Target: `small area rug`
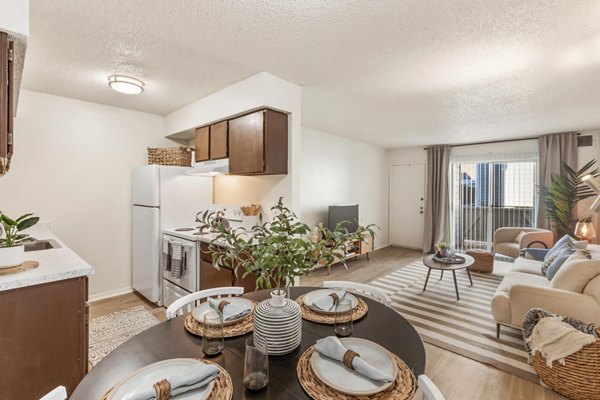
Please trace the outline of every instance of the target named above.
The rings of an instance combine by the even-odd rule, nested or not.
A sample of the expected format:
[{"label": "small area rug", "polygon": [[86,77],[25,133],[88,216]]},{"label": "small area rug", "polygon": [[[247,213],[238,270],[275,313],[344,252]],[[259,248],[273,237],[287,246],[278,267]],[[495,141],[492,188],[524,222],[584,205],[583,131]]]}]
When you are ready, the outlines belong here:
[{"label": "small area rug", "polygon": [[94,366],[108,354],[127,340],[132,337],[160,322],[153,314],[140,305],[135,307],[105,315],[92,319],[89,326],[89,352],[88,359],[90,364]]},{"label": "small area rug", "polygon": [[393,308],[413,324],[425,342],[480,362],[485,363],[538,384],[539,380],[531,366],[527,364],[527,354],[524,348],[521,331],[508,327],[502,327],[500,339],[496,339],[496,324],[491,312],[491,299],[503,276],[499,274],[471,273],[474,285],[470,287],[467,273],[463,270],[457,271],[460,300],[456,300],[452,273],[447,270],[440,281],[440,271],[432,270],[426,292],[422,292],[428,269],[420,261],[416,261],[370,283],[391,295]]}]

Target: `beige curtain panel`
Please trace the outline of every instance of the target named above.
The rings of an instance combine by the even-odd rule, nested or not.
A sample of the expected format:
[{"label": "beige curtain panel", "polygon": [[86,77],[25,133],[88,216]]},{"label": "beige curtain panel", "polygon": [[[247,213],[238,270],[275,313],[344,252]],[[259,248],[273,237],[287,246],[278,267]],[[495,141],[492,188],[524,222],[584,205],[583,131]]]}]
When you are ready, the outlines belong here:
[{"label": "beige curtain panel", "polygon": [[447,145],[441,145],[437,146],[430,146],[427,150],[427,182],[423,246],[423,253],[429,253],[437,242],[446,240],[449,229],[449,168],[451,147]]},{"label": "beige curtain panel", "polygon": [[[539,154],[539,178],[538,182],[541,187],[548,187],[551,182],[551,178],[552,174],[560,174],[561,170],[561,166],[563,162],[573,169],[578,169],[578,158],[577,139],[578,133],[573,132],[567,133],[560,133],[541,136],[538,138]],[[537,223],[537,228],[550,229],[550,222],[546,215],[544,196],[539,196],[538,204]]]}]

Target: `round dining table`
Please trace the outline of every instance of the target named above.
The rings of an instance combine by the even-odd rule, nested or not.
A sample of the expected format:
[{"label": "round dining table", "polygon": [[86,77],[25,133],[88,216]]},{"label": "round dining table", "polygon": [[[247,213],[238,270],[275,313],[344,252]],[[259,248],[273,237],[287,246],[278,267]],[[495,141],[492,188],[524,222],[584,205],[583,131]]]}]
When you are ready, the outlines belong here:
[{"label": "round dining table", "polygon": [[[205,358],[201,348],[202,338],[189,333],[184,328],[184,316],[179,316],[150,328],[131,338],[109,354],[92,369],[79,384],[69,399],[74,400],[97,400],[121,380],[142,367],[160,361],[175,358]],[[259,391],[251,391],[245,388],[243,384],[245,341],[251,334],[225,339],[225,348],[218,356],[207,358],[225,368],[232,378],[233,386],[233,399],[309,399],[297,379],[296,366],[301,355],[320,338],[334,335],[333,325],[326,325],[303,320],[301,345],[289,355],[269,357],[269,384]],[[360,320],[354,322],[354,330],[352,337],[368,339],[380,345],[400,357],[417,376],[424,373],[426,357],[423,342],[416,330],[407,320],[394,310],[368,298],[362,297],[368,305],[368,313]],[[269,290],[263,290],[247,294],[243,297],[256,301],[262,301],[269,297]],[[294,299],[301,295],[320,288],[306,287],[298,287],[290,289],[290,297]]]}]

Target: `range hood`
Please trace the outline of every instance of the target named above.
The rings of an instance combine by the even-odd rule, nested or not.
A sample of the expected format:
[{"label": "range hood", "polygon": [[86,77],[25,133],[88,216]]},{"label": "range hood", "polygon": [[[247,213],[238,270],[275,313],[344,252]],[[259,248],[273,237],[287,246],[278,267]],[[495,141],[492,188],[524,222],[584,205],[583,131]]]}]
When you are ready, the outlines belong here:
[{"label": "range hood", "polygon": [[189,175],[212,176],[222,174],[229,174],[229,158],[224,159],[212,160],[200,162],[196,162],[193,168],[185,172]]}]

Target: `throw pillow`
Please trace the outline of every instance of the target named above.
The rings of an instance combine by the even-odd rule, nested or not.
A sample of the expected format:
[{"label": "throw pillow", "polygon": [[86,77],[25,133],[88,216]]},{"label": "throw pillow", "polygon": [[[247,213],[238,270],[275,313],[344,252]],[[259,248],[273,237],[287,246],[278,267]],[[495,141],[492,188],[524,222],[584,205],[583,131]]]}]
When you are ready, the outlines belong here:
[{"label": "throw pillow", "polygon": [[549,256],[550,257],[557,251],[566,243],[568,243],[572,244],[573,240],[569,235],[565,235],[555,243],[553,247],[549,250],[544,259],[544,261],[548,260]]},{"label": "throw pillow", "polygon": [[552,288],[560,289],[578,293],[582,293],[588,283],[600,274],[600,260],[581,259],[581,255],[577,254],[572,254],[558,271],[551,281],[549,286]]},{"label": "throw pillow", "polygon": [[574,247],[577,249],[587,249],[588,246],[588,242],[585,240],[573,240],[572,242]]},{"label": "throw pillow", "polygon": [[547,276],[547,272],[550,266],[557,259],[559,255],[562,250],[569,250],[574,248],[570,242],[564,242],[560,247],[550,254],[547,254],[544,259],[544,261],[541,267],[541,271],[544,276]]},{"label": "throw pillow", "polygon": [[523,236],[525,236],[527,232],[522,231],[515,237],[514,241],[515,243],[520,244],[521,240],[522,240]]},{"label": "throw pillow", "polygon": [[[546,276],[548,280],[552,280],[552,279],[561,267],[572,254],[578,252],[573,246],[569,244],[565,244],[564,247],[557,252],[553,262],[549,266],[546,272]],[[585,259],[591,259],[591,256],[587,258],[585,256],[581,256]],[[584,251],[583,249],[578,251]]]}]

